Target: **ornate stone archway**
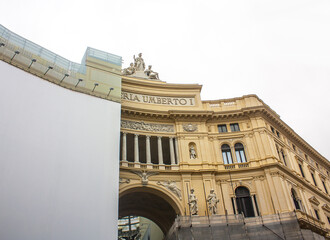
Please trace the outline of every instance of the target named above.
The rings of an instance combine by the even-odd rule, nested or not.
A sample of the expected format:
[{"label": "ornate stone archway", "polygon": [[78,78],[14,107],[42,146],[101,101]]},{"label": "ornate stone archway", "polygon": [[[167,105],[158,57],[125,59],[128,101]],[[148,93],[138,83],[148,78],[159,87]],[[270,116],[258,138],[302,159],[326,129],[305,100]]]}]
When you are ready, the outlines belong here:
[{"label": "ornate stone archway", "polygon": [[172,199],[172,197],[157,189],[148,187],[135,186],[128,189],[121,191],[119,199],[119,218],[121,218],[130,215],[140,216],[145,217],[151,220],[157,224],[165,234],[166,234],[172,225],[177,215],[181,215],[182,213],[180,209],[178,204]]}]

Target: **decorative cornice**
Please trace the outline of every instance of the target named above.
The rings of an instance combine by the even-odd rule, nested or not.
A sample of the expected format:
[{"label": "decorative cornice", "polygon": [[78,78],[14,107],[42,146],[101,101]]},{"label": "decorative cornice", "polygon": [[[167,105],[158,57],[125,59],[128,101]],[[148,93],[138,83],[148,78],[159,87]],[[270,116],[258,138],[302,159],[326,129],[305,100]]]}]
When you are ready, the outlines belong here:
[{"label": "decorative cornice", "polygon": [[158,89],[162,88],[167,89],[176,89],[174,90],[181,89],[187,89],[196,90],[199,92],[201,91],[202,87],[202,85],[196,84],[174,84],[168,83],[161,81],[153,81],[145,79],[141,80],[141,78],[137,78],[125,76],[122,76],[122,81],[123,89],[127,90],[126,89],[125,86],[130,85],[137,85],[145,87],[147,86],[151,88],[155,88]]}]

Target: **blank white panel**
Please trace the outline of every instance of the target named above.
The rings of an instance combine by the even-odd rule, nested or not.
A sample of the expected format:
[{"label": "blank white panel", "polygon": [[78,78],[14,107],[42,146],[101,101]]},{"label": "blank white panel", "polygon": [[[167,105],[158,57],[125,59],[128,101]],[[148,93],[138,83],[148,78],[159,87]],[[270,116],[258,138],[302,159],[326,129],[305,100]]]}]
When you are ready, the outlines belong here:
[{"label": "blank white panel", "polygon": [[118,200],[120,114],[120,104],[108,101],[62,88],[0,61],[0,84],[1,88],[0,101],[0,239],[13,240],[87,239],[117,239],[117,222]]}]

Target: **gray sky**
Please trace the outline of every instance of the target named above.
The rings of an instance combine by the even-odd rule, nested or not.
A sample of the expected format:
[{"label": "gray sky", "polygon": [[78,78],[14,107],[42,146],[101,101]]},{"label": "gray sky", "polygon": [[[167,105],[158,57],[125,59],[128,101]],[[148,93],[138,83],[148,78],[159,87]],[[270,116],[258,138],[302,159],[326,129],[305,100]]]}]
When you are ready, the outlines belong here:
[{"label": "gray sky", "polygon": [[330,37],[330,0],[278,0],[274,1],[236,0],[197,1],[191,0],[117,0],[71,1],[11,0],[1,5],[0,23],[20,35],[72,61],[80,62],[87,46],[92,47],[122,56],[125,68],[132,60],[132,56],[142,52],[147,65],[152,64],[155,71],[159,72],[161,80],[171,83],[198,83],[203,85],[202,94],[203,100],[237,97],[248,94],[256,94],[267,104],[280,115],[285,122],[312,146],[330,160],[330,148],[326,137],[330,135],[329,121],[330,117]]}]

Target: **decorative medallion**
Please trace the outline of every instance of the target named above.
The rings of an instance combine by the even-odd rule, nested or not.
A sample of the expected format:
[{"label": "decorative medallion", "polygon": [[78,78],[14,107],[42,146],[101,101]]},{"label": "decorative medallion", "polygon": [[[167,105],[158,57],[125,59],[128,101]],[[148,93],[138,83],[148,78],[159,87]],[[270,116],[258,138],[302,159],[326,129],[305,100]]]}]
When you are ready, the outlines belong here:
[{"label": "decorative medallion", "polygon": [[138,130],[154,132],[174,132],[174,127],[173,125],[165,124],[144,123],[143,121],[139,122],[132,121],[126,120],[121,120],[121,128],[131,129]]},{"label": "decorative medallion", "polygon": [[194,132],[198,130],[196,129],[198,129],[196,124],[188,123],[190,124],[183,124],[183,129],[188,132]]}]

